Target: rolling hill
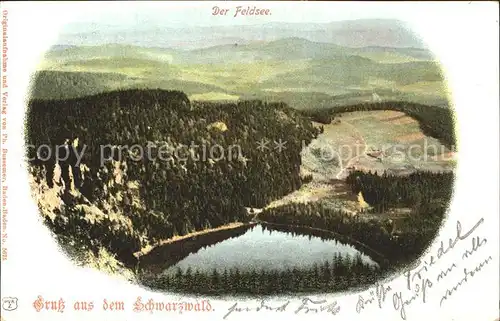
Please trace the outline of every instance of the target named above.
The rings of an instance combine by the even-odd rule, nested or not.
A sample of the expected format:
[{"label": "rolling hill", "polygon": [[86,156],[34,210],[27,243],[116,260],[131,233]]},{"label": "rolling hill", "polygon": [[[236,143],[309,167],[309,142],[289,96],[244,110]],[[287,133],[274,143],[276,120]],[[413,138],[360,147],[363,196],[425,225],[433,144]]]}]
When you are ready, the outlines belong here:
[{"label": "rolling hill", "polygon": [[[196,99],[215,99],[225,97],[257,98],[267,100],[283,99],[294,108],[325,107],[337,104],[337,99],[344,99],[339,104],[370,100],[374,92],[383,99],[404,100],[443,106],[448,105],[443,76],[438,65],[427,50],[416,48],[402,48],[374,46],[359,48],[344,47],[331,43],[323,43],[295,37],[271,41],[257,41],[241,44],[235,43],[190,50],[185,50],[114,44],[94,46],[56,46],[48,52],[39,67],[40,71],[35,78],[33,94],[35,98],[51,98],[49,92],[55,98],[81,97],[87,94],[126,88],[156,88],[182,90]],[[44,93],[38,88],[49,88]],[[48,71],[51,77],[43,77]],[[52,88],[55,82],[58,88]]]}]

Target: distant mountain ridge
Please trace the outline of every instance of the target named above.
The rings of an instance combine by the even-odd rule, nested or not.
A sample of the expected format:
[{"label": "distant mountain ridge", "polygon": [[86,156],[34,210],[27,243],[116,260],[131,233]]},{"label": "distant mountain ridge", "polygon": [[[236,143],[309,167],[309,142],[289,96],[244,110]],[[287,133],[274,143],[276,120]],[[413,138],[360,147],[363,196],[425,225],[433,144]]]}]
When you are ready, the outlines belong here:
[{"label": "distant mountain ridge", "polygon": [[147,47],[112,43],[90,46],[57,45],[48,51],[41,66],[33,92],[36,98],[58,98],[76,97],[122,88],[156,88],[182,90],[194,100],[241,99],[262,99],[272,101],[283,101],[295,108],[301,109],[313,105],[319,108],[342,104],[371,100],[374,92],[384,100],[402,100],[434,105],[447,105],[443,82],[443,75],[431,52],[426,49],[411,47],[404,48],[373,46],[354,48],[296,37],[290,37],[269,41],[252,41],[245,43],[234,43],[187,50],[155,46]]},{"label": "distant mountain ridge", "polygon": [[72,51],[80,52],[85,50],[87,59],[92,51],[94,57],[116,55],[120,56],[127,55],[132,51],[134,55],[139,54],[142,48],[160,55],[171,54],[187,63],[200,62],[212,62],[226,63],[231,61],[238,62],[244,62],[250,55],[253,60],[278,59],[286,60],[301,59],[316,59],[331,58],[341,56],[357,56],[370,58],[374,54],[395,54],[418,60],[433,60],[433,54],[428,50],[423,48],[407,47],[403,48],[393,47],[371,46],[356,48],[347,47],[325,42],[319,42],[297,37],[290,37],[269,41],[254,41],[236,42],[186,50],[171,48],[164,48],[156,46],[146,47],[131,45],[125,45],[117,43],[110,43],[102,45],[86,45],[82,46],[70,45],[54,45],[48,53],[49,56],[64,52],[67,57],[72,56]]},{"label": "distant mountain ridge", "polygon": [[419,38],[406,28],[403,22],[397,20],[383,19],[362,19],[321,23],[286,23],[274,22],[258,25],[211,26],[176,27],[165,25],[142,26],[139,28],[114,26],[92,23],[87,24],[81,23],[68,24],[62,29],[57,45],[99,45],[111,43],[126,44],[149,47],[156,47],[180,49],[193,49],[238,43],[245,44],[255,41],[272,41],[284,38],[300,38],[315,42],[330,43],[345,47],[359,48],[372,46],[406,48],[424,48],[425,46]]}]

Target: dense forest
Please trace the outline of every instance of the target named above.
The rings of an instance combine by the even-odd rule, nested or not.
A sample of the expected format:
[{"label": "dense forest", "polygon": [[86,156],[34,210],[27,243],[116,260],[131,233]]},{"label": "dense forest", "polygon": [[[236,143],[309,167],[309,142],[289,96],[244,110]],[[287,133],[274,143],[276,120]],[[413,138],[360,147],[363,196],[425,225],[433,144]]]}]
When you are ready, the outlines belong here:
[{"label": "dense forest", "polygon": [[[418,120],[425,133],[440,139],[449,146],[455,143],[451,113],[449,109],[405,103],[376,103],[337,107],[316,112],[295,110],[283,103],[267,103],[255,100],[228,103],[191,102],[183,92],[175,91],[134,89],[109,92],[81,98],[54,100],[33,99],[29,102],[26,120],[26,144],[34,147],[27,150],[32,175],[39,186],[46,184],[48,189],[59,188],[61,204],[49,213],[44,213],[45,222],[62,242],[97,252],[103,247],[128,267],[138,270],[139,264],[135,253],[162,240],[209,228],[216,228],[233,222],[248,222],[252,219],[245,207],[261,208],[299,188],[313,177],[300,175],[302,148],[318,136],[323,130],[312,125],[310,118],[326,124],[343,112],[384,109],[402,111]],[[411,262],[423,253],[437,233],[451,198],[454,173],[417,172],[406,176],[379,175],[369,172],[353,171],[345,181],[354,194],[361,193],[371,208],[368,215],[381,217],[368,220],[363,214],[351,215],[320,202],[294,203],[267,209],[253,217],[257,222],[272,224],[275,229],[284,228],[320,236],[332,233],[371,256],[379,265],[378,269],[366,265],[357,258],[353,261],[338,257],[307,269],[292,269],[279,271],[233,270],[206,272],[186,270],[155,277],[139,274],[144,284],[176,291],[192,291],[208,294],[261,294],[341,290],[372,283],[394,267]],[[229,235],[239,235],[247,227],[241,226],[236,230],[218,235],[187,238],[189,246],[177,242],[152,250],[153,257],[170,259],[148,262],[162,269],[196,250]],[[384,213],[402,208],[411,211],[397,220],[389,219]],[[36,153],[39,146],[48,146],[52,154]],[[279,140],[287,141],[281,151],[274,148]],[[69,158],[57,161],[55,151]]]},{"label": "dense forest", "polygon": [[355,194],[361,192],[365,200],[378,212],[384,212],[390,208],[405,207],[409,207],[419,210],[430,205],[435,204],[446,207],[451,199],[453,188],[454,174],[451,172],[433,173],[433,172],[418,171],[405,176],[398,176],[385,174],[379,175],[371,172],[353,171],[349,175],[346,180]]},{"label": "dense forest", "polygon": [[155,247],[149,252],[141,256],[137,267],[137,271],[155,271],[155,273],[159,273],[173,266],[187,257],[198,252],[199,251],[213,246],[224,241],[237,238],[245,234],[249,229],[253,229],[256,224],[250,223],[229,229],[223,229],[203,234],[186,237],[181,240],[160,245]]},{"label": "dense forest", "polygon": [[[363,244],[394,266],[408,263],[418,258],[425,251],[437,234],[445,215],[451,196],[453,188],[453,173],[441,173],[419,172],[402,177],[387,175],[379,176],[375,174],[357,171],[352,173],[347,177],[347,182],[355,193],[361,192],[366,200],[373,208],[373,215],[381,215],[379,220],[365,220],[362,215],[353,215],[332,208],[322,203],[298,203],[267,209],[258,215],[259,220],[266,222],[288,225],[312,227],[334,232]],[[394,220],[382,216],[383,211],[404,206],[411,208],[411,213],[402,217],[396,230]]]},{"label": "dense forest", "polygon": [[258,294],[266,295],[304,292],[308,293],[342,291],[355,288],[363,288],[371,285],[383,276],[383,271],[375,266],[364,263],[359,255],[353,257],[336,255],[331,259],[319,264],[315,263],[310,268],[298,268],[279,270],[241,270],[237,268],[222,271],[214,270],[209,273],[189,268],[183,271],[179,268],[155,277],[142,276],[142,284],[156,289],[160,288],[169,291],[205,294],[213,295]]},{"label": "dense forest", "polygon": [[[31,100],[28,105],[26,143],[36,147],[27,150],[38,182],[45,179],[50,188],[54,179],[55,155],[37,155],[36,148],[45,144],[54,150],[59,146],[60,156],[69,150],[69,160],[59,162],[65,193],[62,197],[65,205],[55,218],[47,218],[47,222],[56,233],[77,238],[92,249],[102,246],[119,255],[120,259],[132,261],[131,254],[148,243],[197,230],[216,227],[232,222],[248,220],[245,207],[260,207],[300,187],[302,183],[300,168],[302,143],[307,144],[318,135],[319,130],[297,112],[284,104],[249,101],[234,103],[202,103],[192,104],[184,93],[176,91],[152,90],[124,90],[75,99],[61,100]],[[261,140],[272,141],[287,140],[286,149],[275,151],[272,144],[265,150],[258,149],[256,143]],[[98,224],[85,214],[89,208],[101,210],[104,215]],[[177,152],[166,159],[159,158],[157,146],[165,146]],[[149,152],[139,157],[131,145],[138,145]],[[77,153],[72,152],[72,144],[83,156],[81,164],[77,164]]]},{"label": "dense forest", "polygon": [[65,99],[92,95],[113,90],[113,84],[123,84],[128,82],[130,78],[122,74],[109,72],[58,71],[46,70],[41,70],[36,72],[33,76],[31,92],[32,97],[40,99]]},{"label": "dense forest", "polygon": [[[381,257],[377,257],[374,252],[367,251],[367,247],[360,247],[338,234],[307,227],[284,226],[262,223],[260,227],[262,231],[271,233],[276,231],[293,236],[317,237],[326,242],[333,241],[337,244],[352,246],[362,251],[355,254],[335,253],[331,259],[327,257],[317,262],[307,262],[306,266],[283,268],[254,267],[260,262],[241,262],[242,266],[238,268],[212,269],[204,267],[190,267],[181,269],[176,265],[190,255],[195,255],[201,248],[212,247],[223,242],[240,236],[250,229],[255,229],[255,224],[246,225],[239,228],[205,234],[194,239],[190,238],[160,246],[141,258],[137,273],[141,283],[155,289],[184,292],[193,292],[207,294],[279,294],[299,291],[306,292],[345,290],[366,286],[385,276],[390,270]],[[369,263],[361,258],[361,252],[371,256],[373,260]],[[380,264],[374,263],[380,260]]]},{"label": "dense forest", "polygon": [[326,124],[330,123],[335,117],[342,113],[358,111],[385,110],[391,110],[403,112],[417,120],[424,134],[437,138],[448,148],[456,147],[456,139],[455,134],[453,113],[452,109],[434,106],[423,105],[415,103],[396,101],[389,101],[387,102],[373,102],[342,106],[338,106],[327,108],[302,110],[301,113],[315,121]]}]

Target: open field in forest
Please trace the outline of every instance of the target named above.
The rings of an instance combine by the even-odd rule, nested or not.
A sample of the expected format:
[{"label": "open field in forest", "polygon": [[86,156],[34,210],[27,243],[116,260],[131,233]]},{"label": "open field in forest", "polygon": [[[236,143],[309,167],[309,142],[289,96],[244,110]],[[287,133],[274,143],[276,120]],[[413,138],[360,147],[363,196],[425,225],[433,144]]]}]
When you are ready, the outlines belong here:
[{"label": "open field in forest", "polygon": [[239,97],[235,95],[231,95],[226,93],[216,92],[209,92],[205,93],[199,94],[194,94],[190,96],[189,97],[190,100],[201,101],[235,101],[239,99]]},{"label": "open field in forest", "polygon": [[[425,135],[420,128],[417,121],[401,112],[393,111],[364,111],[346,113],[330,124],[323,125],[324,133],[310,144],[308,148],[303,153],[303,163],[304,171],[313,175],[314,179],[321,180],[339,179],[346,176],[350,170],[356,169],[381,172],[386,171],[393,174],[404,174],[418,170],[436,171],[451,170],[454,166],[454,159],[452,151],[440,143],[437,139]],[[336,155],[332,160],[330,155]]]},{"label": "open field in forest", "polygon": [[[348,188],[343,180],[351,171],[358,170],[397,175],[405,175],[420,170],[433,172],[452,171],[455,165],[454,153],[434,138],[424,134],[416,120],[399,111],[380,110],[344,113],[330,124],[315,123],[316,126],[323,126],[324,132],[302,151],[301,172],[305,175],[312,175],[313,181],[304,185],[298,190],[280,199],[269,204],[268,208],[276,207],[291,203],[306,203],[319,201],[327,202],[331,207],[354,213],[359,210],[357,196]],[[401,211],[396,210],[391,216],[398,216]]]}]

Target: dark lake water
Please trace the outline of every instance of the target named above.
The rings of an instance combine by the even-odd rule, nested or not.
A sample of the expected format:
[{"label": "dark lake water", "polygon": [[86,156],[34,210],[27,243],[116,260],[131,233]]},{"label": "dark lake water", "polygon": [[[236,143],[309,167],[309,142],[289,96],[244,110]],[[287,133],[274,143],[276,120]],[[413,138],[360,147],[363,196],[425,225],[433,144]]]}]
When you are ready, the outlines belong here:
[{"label": "dark lake water", "polygon": [[189,268],[193,271],[208,272],[215,270],[222,272],[226,270],[237,269],[241,271],[271,271],[291,269],[305,269],[322,264],[326,261],[333,262],[336,256],[353,261],[357,258],[366,266],[377,267],[378,263],[352,245],[337,241],[332,235],[325,236],[320,233],[307,233],[311,231],[259,225],[251,227],[244,227],[233,230],[217,232],[181,241],[157,249],[142,260],[142,268],[161,274],[165,273],[170,274],[180,269],[184,271]]},{"label": "dark lake water", "polygon": [[323,240],[319,237],[294,234],[270,229],[257,225],[247,230],[243,235],[225,240],[214,245],[209,246],[189,255],[173,266],[165,270],[165,272],[173,272],[178,268],[185,270],[189,267],[194,271],[198,270],[208,272],[213,270],[222,271],[236,268],[240,270],[279,270],[311,267],[315,263],[320,264],[327,260],[333,261],[335,254],[339,255],[344,258],[349,255],[353,261],[356,255],[360,255],[363,262],[372,265],[376,264],[371,258],[363,254],[350,245],[342,244],[335,240]]}]

